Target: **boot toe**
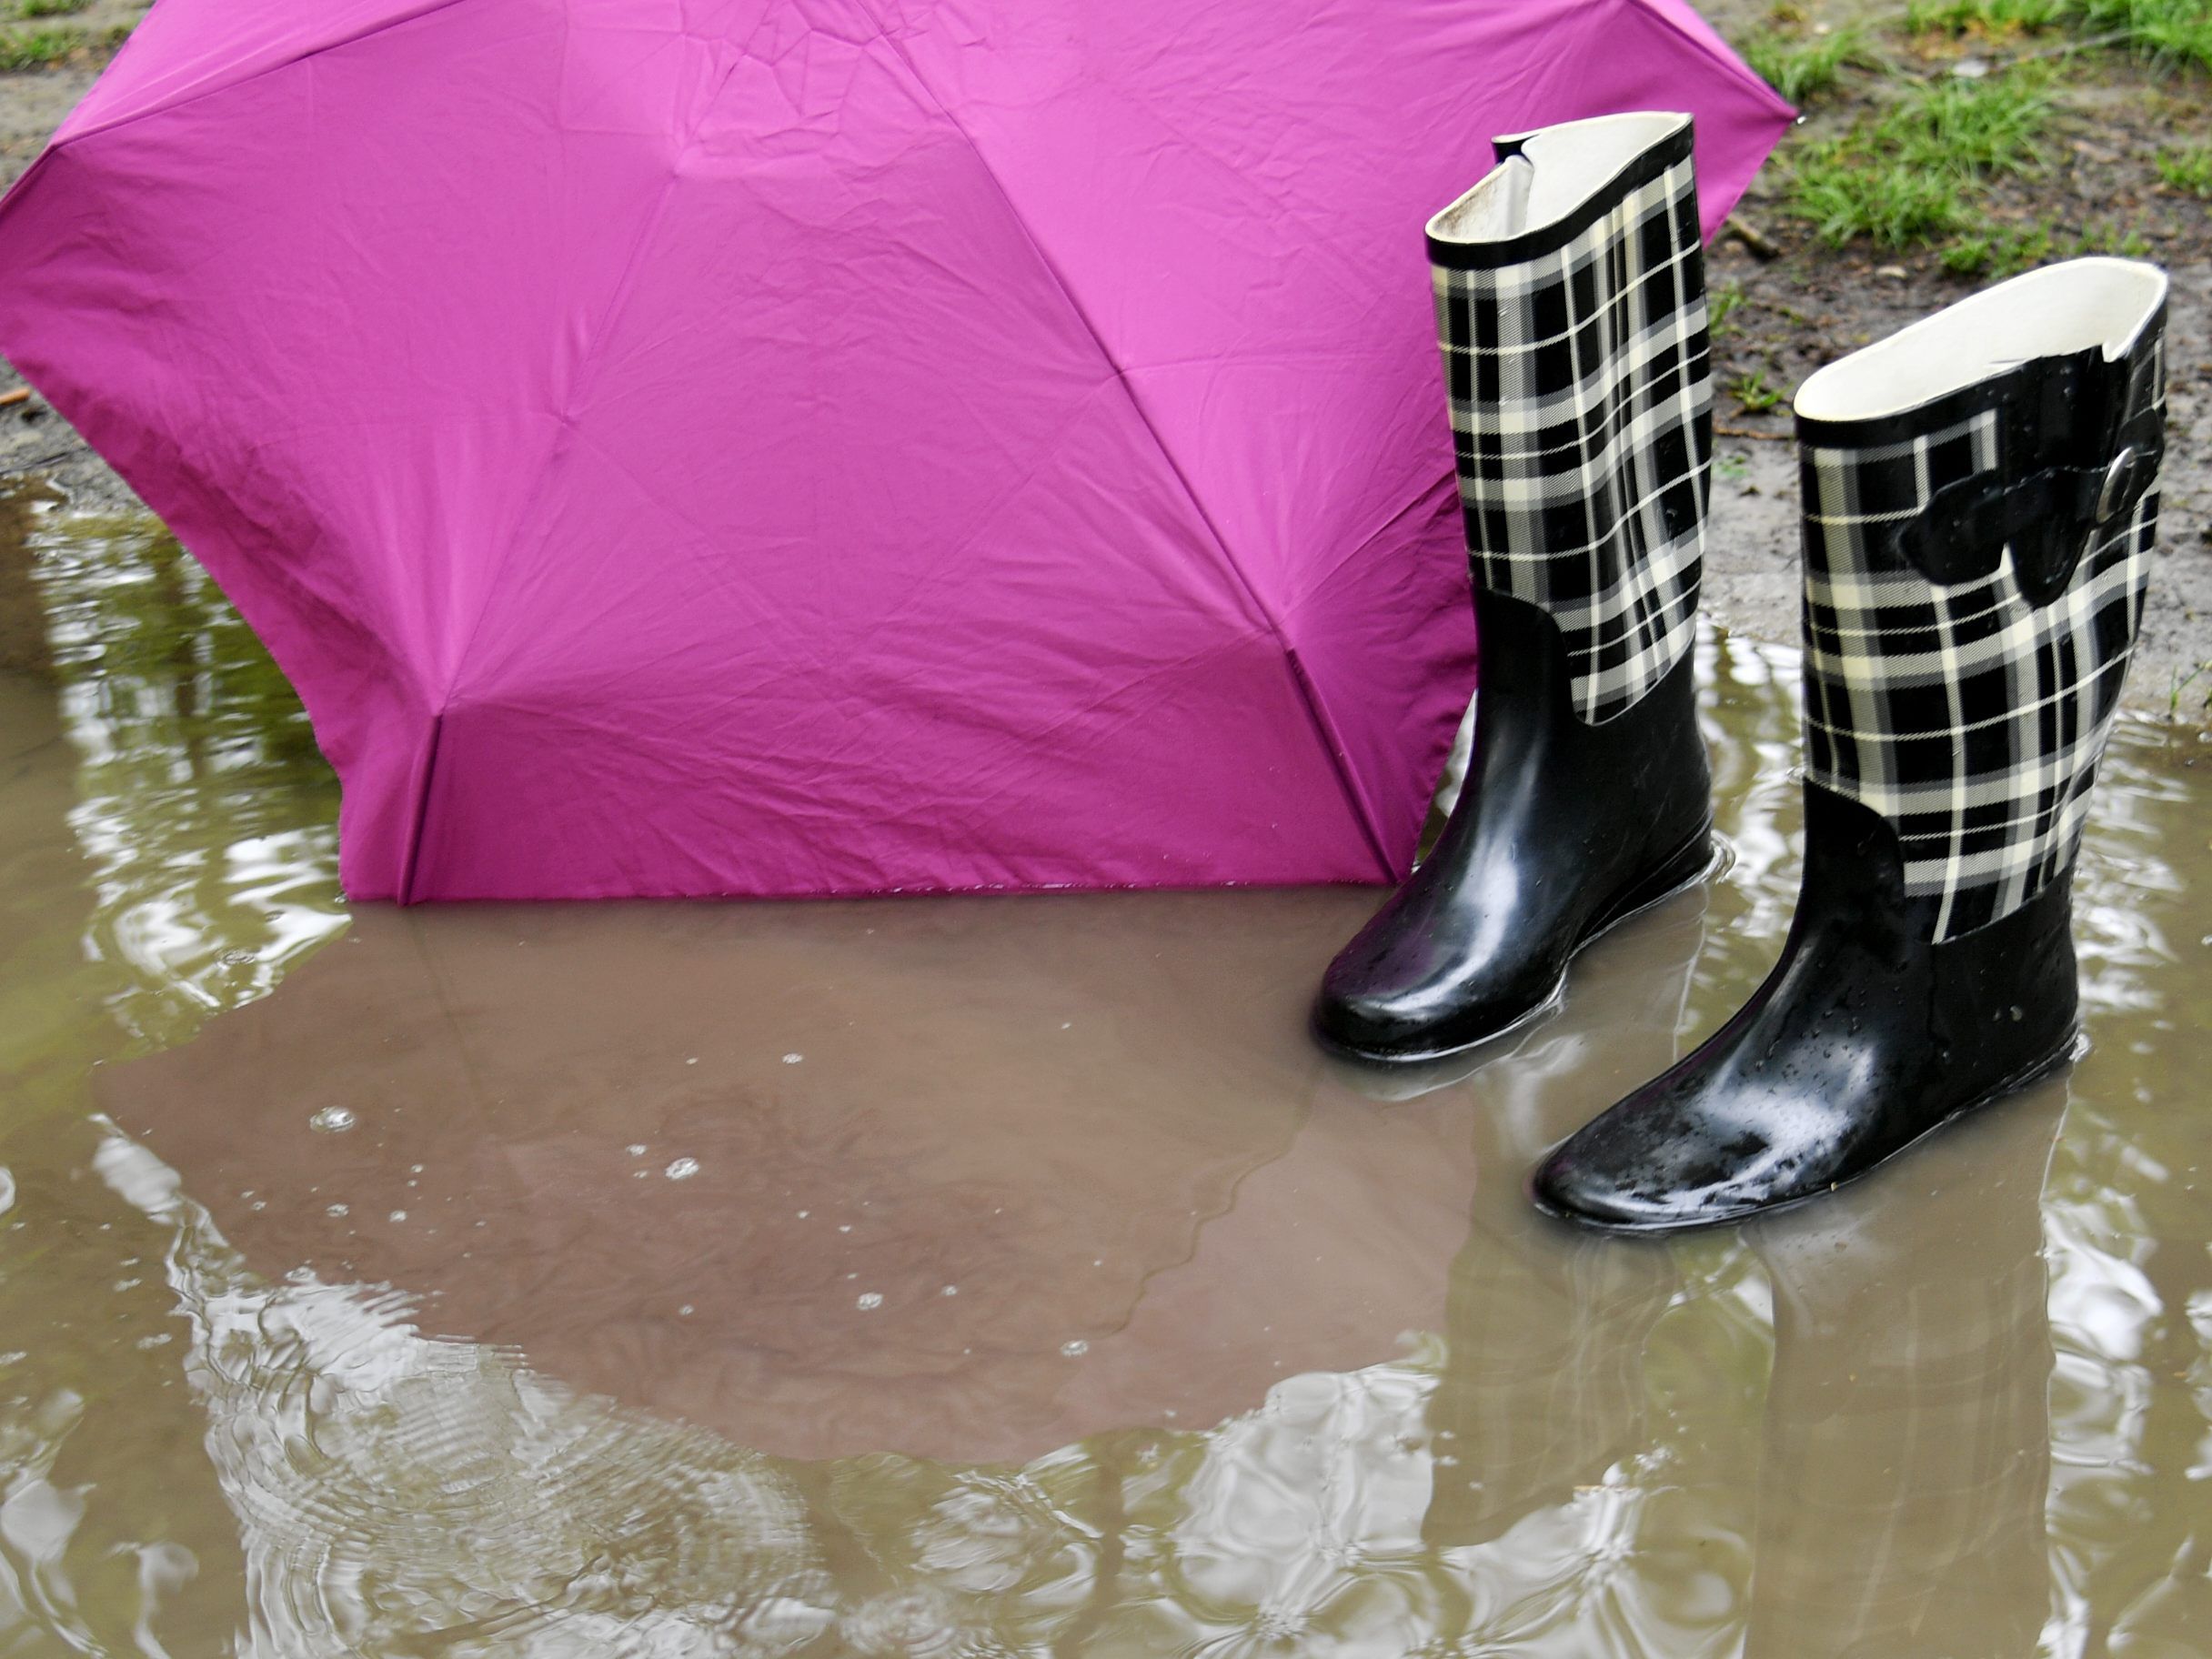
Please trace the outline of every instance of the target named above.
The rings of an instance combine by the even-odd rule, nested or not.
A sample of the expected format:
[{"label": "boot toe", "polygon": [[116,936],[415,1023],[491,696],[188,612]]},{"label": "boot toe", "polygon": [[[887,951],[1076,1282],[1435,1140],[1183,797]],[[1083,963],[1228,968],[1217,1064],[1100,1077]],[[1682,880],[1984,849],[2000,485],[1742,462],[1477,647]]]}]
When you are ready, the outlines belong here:
[{"label": "boot toe", "polygon": [[1603,1116],[1555,1150],[1530,1177],[1530,1196],[1538,1208],[1558,1218],[1604,1231],[1646,1232],[1678,1232],[1734,1222],[1795,1199],[1795,1192],[1778,1189],[1739,1161],[1734,1148],[1724,1153],[1704,1143],[1694,1130],[1641,1138],[1623,1131],[1630,1125]]},{"label": "boot toe", "polygon": [[1655,1231],[1697,1223],[1684,1208],[1638,1191],[1638,1183],[1624,1172],[1610,1170],[1601,1161],[1579,1154],[1572,1140],[1541,1163],[1531,1177],[1530,1195],[1539,1209],[1559,1219],[1609,1231]]},{"label": "boot toe", "polygon": [[1541,979],[1550,961],[1516,960],[1507,964],[1439,951],[1416,930],[1385,929],[1379,919],[1331,962],[1313,1006],[1312,1028],[1323,1046],[1355,1058],[1396,1063],[1430,1061],[1463,1052],[1512,1029],[1546,1007],[1558,993],[1559,977]]},{"label": "boot toe", "polygon": [[1421,1053],[1433,1043],[1423,1000],[1416,990],[1342,982],[1333,970],[1316,997],[1312,1016],[1312,1031],[1325,1047],[1357,1057],[1372,1059],[1412,1058]]}]

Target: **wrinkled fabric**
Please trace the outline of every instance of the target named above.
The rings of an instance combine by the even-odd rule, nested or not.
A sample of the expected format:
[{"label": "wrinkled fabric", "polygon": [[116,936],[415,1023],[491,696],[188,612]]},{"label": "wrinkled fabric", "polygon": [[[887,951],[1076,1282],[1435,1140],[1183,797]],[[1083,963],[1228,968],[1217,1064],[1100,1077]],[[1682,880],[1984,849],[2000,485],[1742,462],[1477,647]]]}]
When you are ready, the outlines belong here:
[{"label": "wrinkled fabric", "polygon": [[1363,0],[1355,5],[1141,0],[162,0],[0,209],[0,346],[206,563],[297,685],[344,787],[342,878],[355,899],[531,898],[1384,880],[1403,872],[1473,676],[1449,427],[1437,407],[1422,221],[1488,166],[1492,135],[1626,107],[1694,111],[1708,230],[1733,204],[1788,115],[1679,0]]}]

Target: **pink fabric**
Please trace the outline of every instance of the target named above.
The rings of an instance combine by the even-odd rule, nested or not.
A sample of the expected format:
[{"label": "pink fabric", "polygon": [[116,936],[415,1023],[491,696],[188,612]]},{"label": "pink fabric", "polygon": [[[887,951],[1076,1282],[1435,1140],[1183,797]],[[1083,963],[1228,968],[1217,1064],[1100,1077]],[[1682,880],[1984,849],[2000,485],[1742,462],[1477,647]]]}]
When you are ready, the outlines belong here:
[{"label": "pink fabric", "polygon": [[1473,674],[1473,642],[1421,234],[1423,217],[1488,168],[1490,135],[1631,106],[1694,109],[1708,221],[1730,207],[1788,114],[1676,0],[163,0],[0,210],[0,346],[116,465],[219,579],[298,687],[344,786],[343,878],[353,897],[413,900],[1382,880],[1403,871]]}]

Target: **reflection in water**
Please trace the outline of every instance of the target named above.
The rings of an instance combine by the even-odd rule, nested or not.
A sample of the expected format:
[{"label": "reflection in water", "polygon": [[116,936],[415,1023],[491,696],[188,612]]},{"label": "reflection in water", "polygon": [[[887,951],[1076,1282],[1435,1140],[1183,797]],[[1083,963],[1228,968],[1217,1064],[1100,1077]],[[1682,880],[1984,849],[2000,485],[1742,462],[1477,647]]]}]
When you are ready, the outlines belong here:
[{"label": "reflection in water", "polygon": [[2207,827],[2194,741],[2125,732],[2082,868],[2080,917],[2091,1051],[2070,1078],[1990,1113],[1833,1202],[1749,1229],[1653,1247],[1567,1234],[1525,1207],[1520,1181],[1538,1152],[1729,1014],[1777,951],[1795,880],[1794,655],[1709,644],[1709,727],[1734,870],[1590,952],[1564,1010],[1473,1065],[1387,1079],[1321,1061],[1299,1024],[1307,987],[1372,895],[1322,891],[831,904],[348,910],[334,890],[334,790],[284,686],[192,563],[150,527],[33,517],[0,502],[0,566],[20,519],[38,560],[0,572],[0,640],[34,604],[52,659],[14,649],[0,692],[0,1654],[1172,1654],[1927,1656],[2197,1654],[2209,1649],[2204,1489],[2212,1473],[2212,1135],[2185,1081],[2208,1061]]},{"label": "reflection in water", "polygon": [[1242,894],[1229,917],[1212,895],[1168,894],[851,904],[365,910],[344,941],[295,970],[280,993],[222,1019],[189,1045],[105,1072],[98,1097],[119,1123],[203,1192],[231,1240],[272,1274],[306,1265],[328,1282],[394,1283],[423,1300],[427,1326],[520,1351],[564,1379],[795,1457],[897,1451],[965,1462],[1021,1462],[1099,1430],[1215,1423],[1296,1372],[1348,1370],[1398,1352],[1401,1332],[1437,1330],[1475,1175],[1467,1104],[1381,1111],[1332,1086],[1302,1035],[1306,964],[1328,951],[1357,895]]},{"label": "reflection in water", "polygon": [[1774,1288],[1775,1359],[1766,1416],[1749,1654],[1844,1659],[1925,1651],[1960,1659],[2007,1659],[2033,1652],[2046,1614],[2044,1513],[2050,1449],[2046,1400],[2051,1363],[2037,1200],[2065,1094],[2049,1085],[1925,1147],[1916,1176],[1925,1202],[1881,1208],[1810,1208],[1763,1228],[1756,1245]]}]

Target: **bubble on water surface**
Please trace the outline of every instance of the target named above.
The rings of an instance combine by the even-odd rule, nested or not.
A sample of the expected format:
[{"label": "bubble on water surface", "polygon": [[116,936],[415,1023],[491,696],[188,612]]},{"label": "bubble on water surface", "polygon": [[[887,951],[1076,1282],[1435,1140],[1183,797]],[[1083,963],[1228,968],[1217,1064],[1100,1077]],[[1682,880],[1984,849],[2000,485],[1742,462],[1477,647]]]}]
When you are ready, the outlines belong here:
[{"label": "bubble on water surface", "polygon": [[1081,1357],[1089,1352],[1089,1345],[1087,1341],[1079,1338],[1071,1340],[1061,1344],[1061,1351],[1063,1356],[1071,1358]]},{"label": "bubble on water surface", "polygon": [[404,1223],[408,1218],[408,1212],[403,1209],[396,1209],[390,1212],[388,1220],[394,1223]]},{"label": "bubble on water surface", "polygon": [[797,1052],[788,1052],[781,1057],[782,1062],[787,1065],[795,1065],[800,1063],[803,1060],[803,1054]]},{"label": "bubble on water surface", "polygon": [[334,1218],[342,1218],[349,1215],[349,1206],[342,1202],[337,1202],[327,1206],[327,1214]]},{"label": "bubble on water surface", "polygon": [[321,1133],[337,1133],[348,1131],[356,1125],[357,1117],[353,1110],[341,1106],[327,1106],[317,1111],[308,1119],[311,1131]]},{"label": "bubble on water surface", "polygon": [[860,1311],[874,1311],[883,1305],[884,1298],[881,1292],[862,1292],[858,1298],[856,1305]]},{"label": "bubble on water surface", "polygon": [[668,1180],[674,1181],[689,1180],[699,1171],[700,1165],[697,1160],[689,1156],[677,1158],[668,1165],[664,1172]]},{"label": "bubble on water surface", "polygon": [[628,1154],[633,1157],[641,1157],[645,1155],[648,1150],[645,1143],[633,1143],[625,1148]]}]

